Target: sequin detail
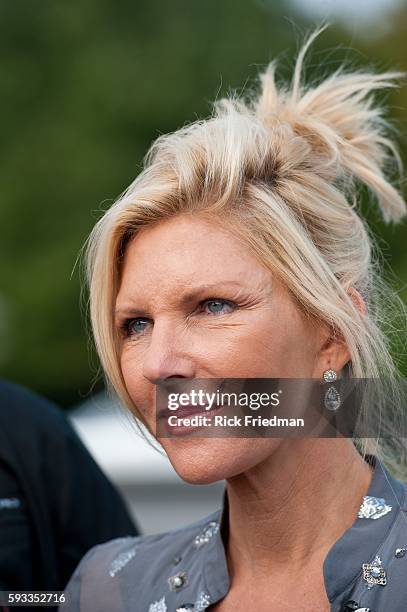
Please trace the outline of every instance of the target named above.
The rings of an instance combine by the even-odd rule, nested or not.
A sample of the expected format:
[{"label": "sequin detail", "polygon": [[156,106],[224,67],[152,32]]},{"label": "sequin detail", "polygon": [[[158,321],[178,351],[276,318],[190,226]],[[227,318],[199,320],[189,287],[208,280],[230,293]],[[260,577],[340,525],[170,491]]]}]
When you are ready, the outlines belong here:
[{"label": "sequin detail", "polygon": [[212,521],[194,538],[194,544],[196,548],[199,548],[210,541],[211,537],[216,534],[219,529],[219,523],[216,521]]},{"label": "sequin detail", "polygon": [[359,605],[356,601],[352,600],[348,600],[350,601],[346,602],[343,612],[355,612],[358,608],[359,610]]},{"label": "sequin detail", "polygon": [[369,589],[376,585],[386,586],[387,582],[386,572],[382,566],[381,558],[377,555],[374,560],[371,564],[363,564],[363,577],[367,584],[367,588]]},{"label": "sequin detail", "polygon": [[371,496],[364,496],[363,501],[358,513],[358,518],[377,519],[385,515],[392,510],[392,506],[389,506],[384,498],[375,497]]},{"label": "sequin detail", "polygon": [[407,547],[406,546],[402,546],[404,547],[397,548],[395,552],[395,557],[398,558],[402,558],[406,555],[407,551]]},{"label": "sequin detail", "polygon": [[188,584],[188,580],[187,575],[185,572],[179,572],[176,574],[168,578],[168,583],[171,590],[176,592],[180,590],[185,586]]},{"label": "sequin detail", "polygon": [[211,604],[211,600],[210,595],[204,592],[200,592],[196,601],[194,605],[194,612],[202,612]]},{"label": "sequin detail", "polygon": [[131,549],[118,555],[113,561],[110,566],[109,573],[110,577],[115,577],[117,573],[121,571],[125,566],[130,561],[135,557],[136,553],[136,549],[135,547]]},{"label": "sequin detail", "polygon": [[165,601],[165,597],[164,595],[161,599],[155,602],[150,604],[148,611],[149,612],[167,612],[167,607]]}]

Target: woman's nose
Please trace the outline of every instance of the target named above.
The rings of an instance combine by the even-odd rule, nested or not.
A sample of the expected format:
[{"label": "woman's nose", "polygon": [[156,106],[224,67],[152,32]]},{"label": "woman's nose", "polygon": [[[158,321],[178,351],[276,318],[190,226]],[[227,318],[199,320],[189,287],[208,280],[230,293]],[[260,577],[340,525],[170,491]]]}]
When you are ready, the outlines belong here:
[{"label": "woman's nose", "polygon": [[144,355],[142,371],[144,377],[154,384],[171,377],[180,377],[191,378],[195,377],[196,373],[194,360],[191,354],[191,340],[188,333],[184,328],[181,332],[175,325],[168,322],[162,324],[155,322],[151,337],[151,341]]}]

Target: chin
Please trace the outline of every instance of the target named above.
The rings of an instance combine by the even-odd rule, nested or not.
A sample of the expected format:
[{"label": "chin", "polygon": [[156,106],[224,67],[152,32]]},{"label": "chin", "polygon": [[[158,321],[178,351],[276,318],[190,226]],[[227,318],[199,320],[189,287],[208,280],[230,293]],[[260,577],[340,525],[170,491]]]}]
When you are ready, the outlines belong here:
[{"label": "chin", "polygon": [[165,451],[174,469],[182,480],[190,484],[210,484],[237,476],[249,470],[268,458],[272,453],[273,441],[275,446],[276,439],[234,438],[211,438],[186,437],[177,439],[173,438],[160,439],[161,444]]}]

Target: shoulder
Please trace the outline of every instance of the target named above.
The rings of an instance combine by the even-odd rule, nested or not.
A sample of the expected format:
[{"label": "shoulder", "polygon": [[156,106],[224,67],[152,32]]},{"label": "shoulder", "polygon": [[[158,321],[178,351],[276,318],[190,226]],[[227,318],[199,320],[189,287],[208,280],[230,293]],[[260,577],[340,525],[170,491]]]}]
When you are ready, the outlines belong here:
[{"label": "shoulder", "polygon": [[195,538],[199,537],[207,525],[218,520],[221,510],[217,511],[184,527],[159,534],[130,537],[118,538],[96,546],[89,550],[80,563],[76,571],[84,582],[88,576],[113,577],[121,573],[130,561],[132,569],[140,565],[146,569],[145,563],[151,559],[158,567],[160,558],[164,553],[166,561],[171,553],[176,557],[184,552]]},{"label": "shoulder", "polygon": [[2,407],[1,415],[3,423],[12,436],[21,436],[28,428],[40,435],[45,433],[49,435],[52,433],[62,435],[70,434],[72,429],[62,409],[53,402],[33,391],[18,384],[0,378],[0,403]]},{"label": "shoulder", "polygon": [[6,408],[9,404],[10,409],[17,407],[17,410],[21,410],[30,415],[32,411],[43,409],[48,413],[53,416],[61,412],[60,408],[52,401],[34,391],[14,382],[0,378],[0,396]]},{"label": "shoulder", "polygon": [[77,463],[86,470],[94,468],[95,464],[65,413],[60,407],[42,396],[24,387],[6,380],[0,379],[0,404],[2,408],[0,412],[0,456],[15,464],[17,456],[19,465],[30,480],[38,476],[42,479],[52,475],[70,471],[76,473]]},{"label": "shoulder", "polygon": [[96,609],[101,611],[114,609],[118,612],[123,610],[132,609],[131,602],[138,601],[140,606],[147,592],[151,601],[170,561],[175,566],[195,542],[203,535],[210,525],[218,525],[222,510],[217,511],[197,521],[179,529],[153,535],[119,538],[94,547],[85,555],[72,576],[65,590],[66,602],[63,609],[67,612],[75,612]]}]

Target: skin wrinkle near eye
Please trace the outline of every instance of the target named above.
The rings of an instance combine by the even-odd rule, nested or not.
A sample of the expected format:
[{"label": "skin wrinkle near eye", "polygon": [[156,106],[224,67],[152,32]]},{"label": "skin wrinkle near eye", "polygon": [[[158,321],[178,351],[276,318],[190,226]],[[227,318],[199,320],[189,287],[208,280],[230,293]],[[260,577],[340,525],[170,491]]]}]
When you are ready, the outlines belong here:
[{"label": "skin wrinkle near eye", "polygon": [[[223,291],[225,286],[234,284],[239,285],[236,294],[226,297],[222,295],[216,296],[212,296],[200,301],[200,303],[214,301],[220,301],[234,303],[236,308],[254,308],[258,305],[260,300],[258,296],[249,293],[238,283],[217,284],[216,287],[223,286]],[[120,307],[115,310],[116,317],[115,324],[118,329],[122,328],[123,322],[132,318],[143,318],[150,321],[152,318],[148,309],[129,307]],[[209,287],[205,286],[190,292],[182,297],[180,301],[179,310],[181,310],[183,304],[189,303]],[[221,313],[218,315],[201,312],[196,314],[208,314],[208,316],[219,316],[231,314],[233,311],[229,313]],[[193,313],[189,313],[188,318],[195,315]],[[213,289],[213,284],[209,288]]]},{"label": "skin wrinkle near eye", "polygon": [[[244,323],[227,319],[224,317],[232,316],[236,309],[243,309],[251,311],[263,306],[262,300],[271,299],[272,293],[272,276],[258,285],[257,289],[260,294],[255,294],[246,290],[239,281],[227,281],[223,283],[208,284],[192,289],[181,298],[180,303],[185,305],[197,297],[202,295],[206,290],[217,291],[220,287],[224,290],[226,286],[236,287],[236,293],[228,294],[227,298],[223,295],[215,296],[213,295],[205,301],[214,300],[222,300],[236,303],[236,308],[232,312],[215,315],[210,315],[204,312],[200,312],[195,315],[189,313],[181,331],[187,331],[193,327],[198,327],[202,325],[202,321],[196,319],[197,315],[206,317],[204,324],[206,329],[210,330],[223,329],[238,329],[243,327]],[[133,313],[143,318],[149,319],[149,311],[145,309],[128,307],[116,309],[116,313]],[[125,336],[122,340],[135,343],[141,341],[143,336],[149,333],[146,329],[144,334]],[[270,339],[266,337],[258,339],[258,343],[259,349],[270,350]],[[262,361],[263,366],[267,366],[267,356]]]},{"label": "skin wrinkle near eye", "polygon": [[[239,281],[225,280],[227,281],[203,285],[184,293],[180,301],[181,306],[186,305],[194,300],[200,299],[200,301],[204,301],[202,297],[205,292],[211,291],[212,295],[207,295],[204,299],[228,299],[236,301],[240,299],[254,299],[254,296],[249,296],[251,295],[244,296],[245,289]],[[132,314],[149,318],[150,316],[148,309],[141,308],[137,308],[133,306],[118,306],[115,310],[116,315],[123,313]],[[237,294],[234,296],[226,297],[222,295],[215,295],[215,290],[221,293],[227,289],[228,285],[237,289]],[[131,302],[137,302],[137,298],[132,298]]]},{"label": "skin wrinkle near eye", "polygon": [[[191,317],[201,315],[215,317],[219,317],[231,314],[241,306],[231,300],[227,300],[222,298],[211,298],[200,303],[200,306],[205,304],[216,303],[225,304],[232,309],[225,312],[221,311],[217,313],[201,311],[192,313]],[[125,339],[134,339],[142,335],[142,330],[138,333],[134,331],[131,333],[128,331],[132,323],[141,322],[139,321],[148,322],[148,319],[144,317],[136,317],[132,318],[126,318],[118,322],[118,326]],[[192,317],[189,321],[193,322]]]}]

